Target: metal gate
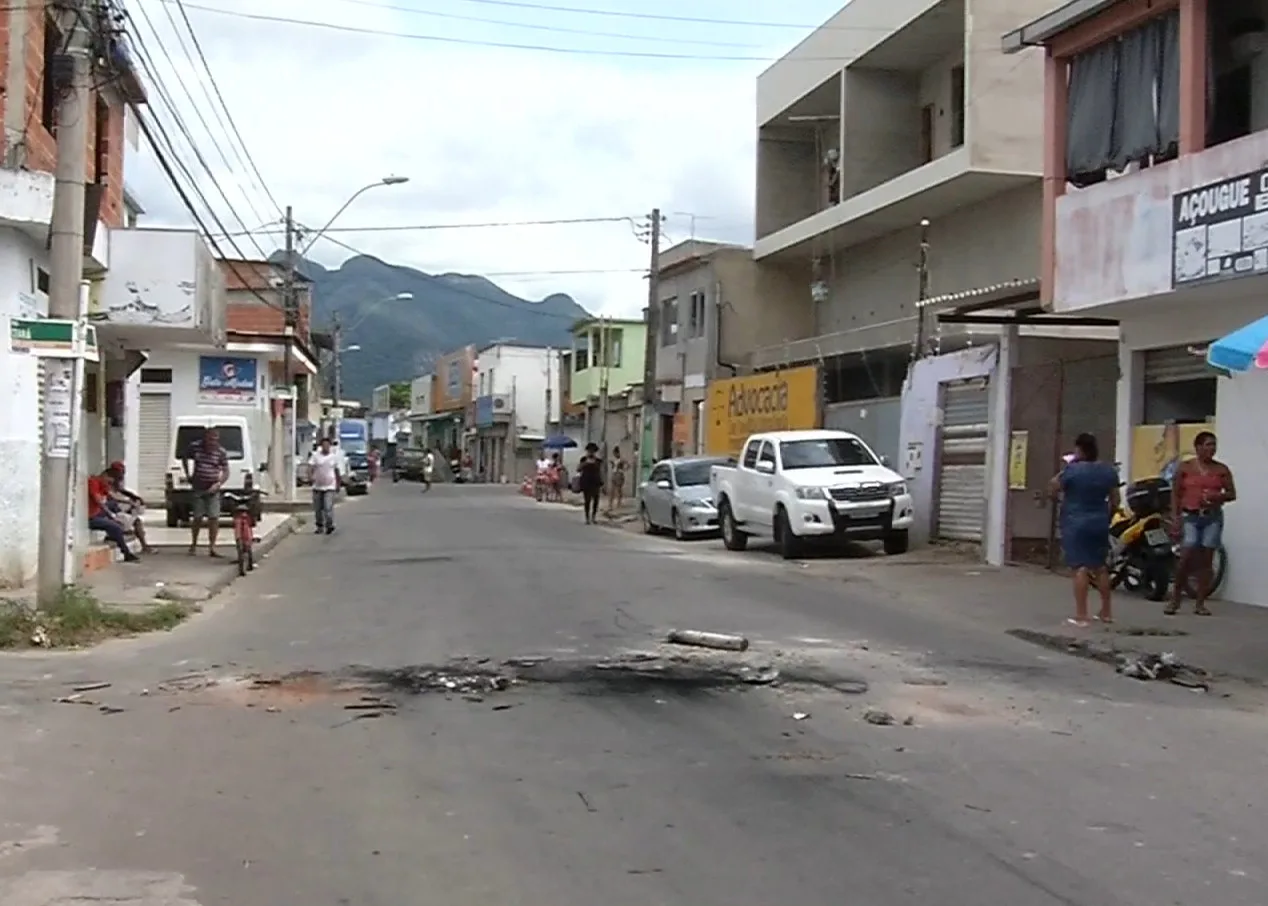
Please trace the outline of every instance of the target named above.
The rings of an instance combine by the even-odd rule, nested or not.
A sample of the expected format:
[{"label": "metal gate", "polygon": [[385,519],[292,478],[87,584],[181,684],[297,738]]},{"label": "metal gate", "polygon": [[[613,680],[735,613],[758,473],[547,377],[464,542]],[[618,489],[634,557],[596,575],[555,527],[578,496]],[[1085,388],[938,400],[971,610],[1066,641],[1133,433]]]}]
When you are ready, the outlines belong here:
[{"label": "metal gate", "polygon": [[878,455],[886,457],[892,463],[897,463],[900,440],[902,402],[900,397],[893,397],[829,404],[824,407],[824,428],[846,431],[859,435]]},{"label": "metal gate", "polygon": [[982,540],[985,511],[986,483],[986,462],[989,432],[989,384],[985,379],[944,384],[942,404],[943,415],[939,435],[939,464],[935,538],[939,539],[978,542]]},{"label": "metal gate", "polygon": [[171,395],[166,393],[141,393],[139,402],[138,477],[138,493],[149,501],[163,500],[165,477],[169,462],[171,438]]},{"label": "metal gate", "polygon": [[1219,373],[1206,363],[1205,356],[1194,352],[1198,348],[1204,349],[1207,344],[1203,343],[1195,347],[1183,346],[1165,347],[1146,350],[1143,357],[1144,383],[1151,384],[1181,382],[1216,377]]}]

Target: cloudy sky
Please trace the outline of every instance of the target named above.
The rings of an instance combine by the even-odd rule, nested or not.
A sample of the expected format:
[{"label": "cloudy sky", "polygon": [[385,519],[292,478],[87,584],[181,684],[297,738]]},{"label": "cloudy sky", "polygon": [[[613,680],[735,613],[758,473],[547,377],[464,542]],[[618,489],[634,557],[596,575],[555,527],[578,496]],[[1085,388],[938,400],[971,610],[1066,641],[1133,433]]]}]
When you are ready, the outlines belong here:
[{"label": "cloudy sky", "polygon": [[[484,274],[517,294],[533,298],[566,291],[595,312],[629,315],[642,309],[647,250],[632,225],[656,205],[664,211],[667,242],[696,237],[751,242],[755,75],[841,6],[842,0],[298,0],[186,0],[182,6],[215,80],[213,88],[174,0],[127,0],[138,53],[162,87],[152,92],[151,109],[227,232],[264,229],[223,242],[226,254],[258,255],[280,246],[278,205],[293,205],[298,222],[317,229],[359,188],[388,174],[410,177],[405,185],[376,188],[359,197],[329,232],[310,255],[333,267],[357,250],[428,271]],[[143,138],[128,165],[128,183],[153,224],[189,223],[189,217]],[[568,219],[633,217],[636,221],[461,229],[381,229]],[[220,229],[194,198],[210,230]],[[242,141],[227,127],[226,106]]]}]

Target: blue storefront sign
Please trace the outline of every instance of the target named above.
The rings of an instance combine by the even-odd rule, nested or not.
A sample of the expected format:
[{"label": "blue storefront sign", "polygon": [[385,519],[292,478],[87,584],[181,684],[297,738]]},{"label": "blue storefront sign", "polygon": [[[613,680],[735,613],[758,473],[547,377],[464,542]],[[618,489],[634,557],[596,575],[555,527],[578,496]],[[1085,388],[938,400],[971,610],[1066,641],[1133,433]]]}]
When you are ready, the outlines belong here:
[{"label": "blue storefront sign", "polygon": [[494,422],[494,399],[491,395],[477,398],[475,402],[475,425],[478,427],[486,427],[491,426]]},{"label": "blue storefront sign", "polygon": [[258,362],[252,358],[239,358],[200,356],[198,398],[200,402],[216,404],[254,404],[256,400],[258,376]]}]

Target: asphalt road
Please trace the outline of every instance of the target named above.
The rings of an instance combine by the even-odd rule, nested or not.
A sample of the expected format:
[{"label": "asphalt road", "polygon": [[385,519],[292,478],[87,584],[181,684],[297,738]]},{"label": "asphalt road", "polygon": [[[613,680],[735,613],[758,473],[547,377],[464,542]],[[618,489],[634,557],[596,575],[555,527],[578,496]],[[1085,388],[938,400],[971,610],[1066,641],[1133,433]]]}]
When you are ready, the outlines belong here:
[{"label": "asphalt road", "polygon": [[[1263,708],[1251,695],[1226,699],[1124,680],[1102,667],[1033,648],[992,627],[954,618],[951,584],[946,614],[905,604],[901,568],[844,584],[757,552],[728,556],[713,541],[683,545],[582,524],[579,511],[535,504],[499,489],[441,487],[426,495],[405,484],[341,506],[336,536],[293,538],[192,622],[168,635],[112,643],[89,653],[0,658],[0,904],[10,906],[414,906],[765,906],[795,904],[1082,906],[1262,906],[1268,820]],[[667,650],[658,640],[671,626],[745,633],[754,644],[743,656]],[[89,683],[111,683],[68,704],[54,701]],[[869,724],[868,709],[888,711],[896,726]]]}]

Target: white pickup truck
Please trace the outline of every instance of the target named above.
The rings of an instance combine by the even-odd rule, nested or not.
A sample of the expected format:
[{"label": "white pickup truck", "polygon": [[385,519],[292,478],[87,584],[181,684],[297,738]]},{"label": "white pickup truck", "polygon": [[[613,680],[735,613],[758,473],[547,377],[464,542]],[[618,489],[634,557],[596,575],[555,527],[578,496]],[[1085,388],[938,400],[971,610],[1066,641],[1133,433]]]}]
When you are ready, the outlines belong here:
[{"label": "white pickup truck", "polygon": [[769,432],[748,437],[737,465],[713,466],[709,483],[718,509],[725,547],[734,551],[744,550],[750,536],[773,538],[784,558],[795,558],[809,539],[881,540],[888,555],[907,551],[909,530],[914,520],[913,502],[905,482],[855,434],[832,430]]}]

